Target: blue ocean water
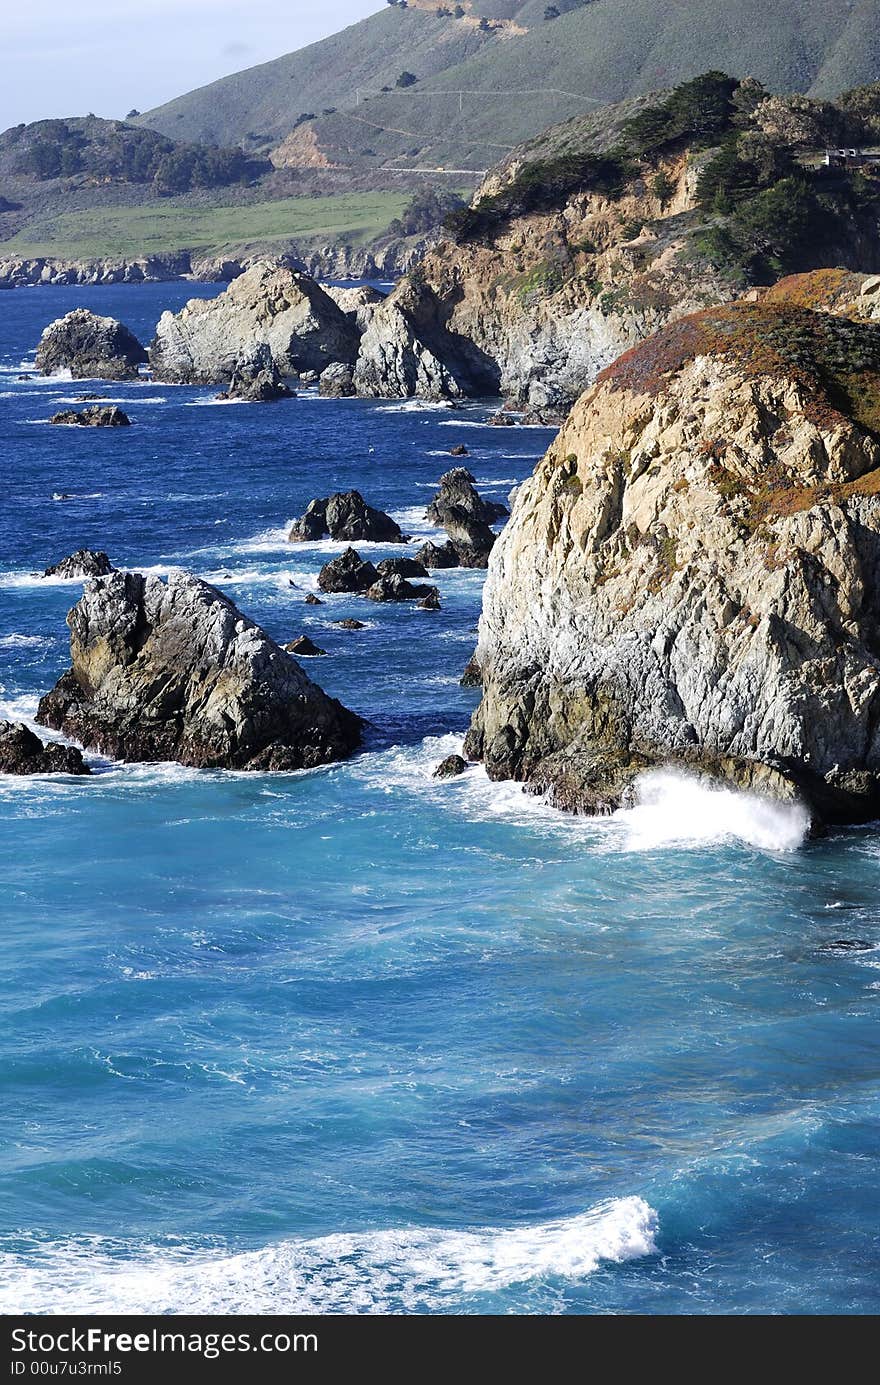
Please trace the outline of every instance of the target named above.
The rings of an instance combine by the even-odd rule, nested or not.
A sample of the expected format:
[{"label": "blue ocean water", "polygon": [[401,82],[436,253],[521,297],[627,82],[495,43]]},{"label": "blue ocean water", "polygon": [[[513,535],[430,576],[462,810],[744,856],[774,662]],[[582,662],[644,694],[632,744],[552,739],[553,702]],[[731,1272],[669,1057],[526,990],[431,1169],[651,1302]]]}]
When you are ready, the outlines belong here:
[{"label": "blue ocean water", "polygon": [[[179,306],[194,286],[155,285],[0,293],[0,714],[27,718],[68,662],[65,617],[80,584],[41,581],[32,574],[81,545],[105,548],[117,564],[160,572],[179,565],[212,579],[279,640],[307,631],[330,655],[306,664],[309,674],[372,722],[366,750],[349,763],[301,775],[260,776],[98,762],[93,779],[0,780],[0,862],[3,902],[0,1050],[0,1311],[266,1311],[534,1313],[877,1312],[880,1264],[880,933],[877,894],[880,836],[872,827],[806,843],[797,815],[663,773],[645,782],[641,807],[602,823],[570,819],[473,768],[459,781],[433,782],[431,768],[459,744],[477,695],[457,683],[474,643],[482,574],[442,572],[440,614],[334,596],[319,608],[302,604],[333,544],[290,547],[284,528],[313,496],[354,486],[421,537],[424,507],[456,441],[466,441],[482,491],[499,499],[531,470],[550,433],[485,427],[489,406],[463,410],[302,397],[276,406],[212,405],[210,390],[148,385],[109,386],[136,426],[98,433],[46,427],[48,416],[84,386],[15,378],[47,322],[79,303],[120,317],[147,339],[162,308]],[[346,615],[368,621],[359,633],[330,624]],[[863,951],[827,948],[839,939],[863,940]]]}]

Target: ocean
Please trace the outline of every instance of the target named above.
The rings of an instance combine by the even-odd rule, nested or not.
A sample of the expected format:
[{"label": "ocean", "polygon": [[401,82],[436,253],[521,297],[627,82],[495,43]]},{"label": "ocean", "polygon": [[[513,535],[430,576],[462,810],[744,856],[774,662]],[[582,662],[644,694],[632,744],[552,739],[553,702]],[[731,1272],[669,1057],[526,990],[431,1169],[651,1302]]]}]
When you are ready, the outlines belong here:
[{"label": "ocean", "polygon": [[[256,775],[93,760],[92,779],[0,777],[0,864],[3,910],[0,986],[0,1312],[652,1313],[871,1313],[880,1310],[880,835],[874,826],[808,840],[798,811],[707,787],[665,770],[644,779],[639,807],[604,820],[573,819],[472,767],[459,780],[434,781],[433,766],[459,747],[478,694],[458,684],[475,642],[483,573],[439,572],[440,613],[337,595],[307,607],[321,565],[341,544],[288,545],[286,527],[313,497],[355,487],[418,538],[435,536],[423,511],[460,441],[483,494],[503,500],[550,443],[549,429],[486,427],[493,400],[462,408],[301,396],[277,405],[214,404],[212,390],[149,384],[97,386],[131,414],[131,430],[48,428],[48,417],[90,386],[57,379],[16,380],[47,322],[79,304],[119,317],[147,341],[162,310],[218,287],[163,284],[0,293],[0,716],[27,720],[69,661],[65,617],[81,586],[33,575],[82,545],[106,550],[116,565],[160,574],[181,566],[215,583],[280,642],[307,632],[329,657],[303,661],[309,675],[370,722],[364,750],[348,762],[304,774]],[[352,615],[368,628],[349,632],[331,623]],[[400,550],[358,544],[372,558]]]}]

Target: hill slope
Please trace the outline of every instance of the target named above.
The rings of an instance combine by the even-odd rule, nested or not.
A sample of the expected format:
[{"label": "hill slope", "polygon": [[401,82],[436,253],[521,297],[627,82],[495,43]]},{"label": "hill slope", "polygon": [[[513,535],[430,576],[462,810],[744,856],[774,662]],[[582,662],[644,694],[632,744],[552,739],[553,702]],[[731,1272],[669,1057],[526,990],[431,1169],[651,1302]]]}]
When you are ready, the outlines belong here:
[{"label": "hill slope", "polygon": [[[880,78],[880,0],[751,0],[672,0],[661,6],[654,0],[555,0],[561,17],[545,22],[539,0],[467,0],[465,16],[437,15],[435,0],[415,0],[405,11],[394,6],[316,45],[212,84],[142,116],[142,123],[177,137],[263,147],[288,135],[300,115],[314,113],[281,158],[288,166],[487,168],[511,148],[554,122],[596,106],[672,85],[711,68],[756,77],[772,91],[799,91],[825,96]],[[403,90],[394,85],[402,70],[411,71],[419,81]],[[480,31],[478,15],[505,27]]]}]

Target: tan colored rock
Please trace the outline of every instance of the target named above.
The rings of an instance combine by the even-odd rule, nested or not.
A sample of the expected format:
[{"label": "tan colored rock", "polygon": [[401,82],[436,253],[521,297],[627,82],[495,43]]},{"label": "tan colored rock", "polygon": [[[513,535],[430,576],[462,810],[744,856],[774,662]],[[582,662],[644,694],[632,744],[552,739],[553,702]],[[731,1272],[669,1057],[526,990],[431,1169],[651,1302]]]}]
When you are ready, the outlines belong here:
[{"label": "tan colored rock", "polygon": [[491,553],[477,653],[485,690],[467,741],[467,754],[484,760],[491,778],[516,778],[549,791],[560,805],[595,813],[627,801],[640,768],[669,763],[693,768],[779,798],[804,798],[817,819],[853,821],[880,814],[880,327],[765,302],[713,308],[669,326],[611,366],[579,401],[533,477],[518,489],[512,517]]}]

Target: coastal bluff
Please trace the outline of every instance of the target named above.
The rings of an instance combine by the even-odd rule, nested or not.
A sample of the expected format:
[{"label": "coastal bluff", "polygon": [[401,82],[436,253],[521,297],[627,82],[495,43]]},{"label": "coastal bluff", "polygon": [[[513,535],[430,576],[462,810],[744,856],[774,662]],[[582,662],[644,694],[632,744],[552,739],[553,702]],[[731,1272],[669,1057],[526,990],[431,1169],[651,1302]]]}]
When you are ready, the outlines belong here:
[{"label": "coastal bluff", "polygon": [[819,822],[862,822],[880,816],[880,325],[775,302],[712,307],[674,323],[618,359],[578,401],[557,439],[517,494],[513,514],[491,553],[476,657],[484,689],[466,741],[466,754],[483,761],[492,780],[517,779],[573,811],[604,813],[632,802],[634,781],[644,768],[674,765],[782,800],[801,800]]}]

